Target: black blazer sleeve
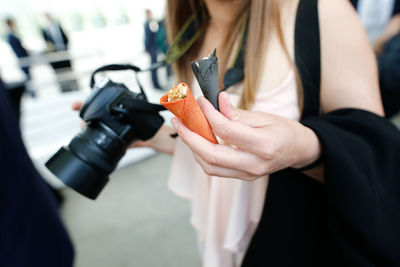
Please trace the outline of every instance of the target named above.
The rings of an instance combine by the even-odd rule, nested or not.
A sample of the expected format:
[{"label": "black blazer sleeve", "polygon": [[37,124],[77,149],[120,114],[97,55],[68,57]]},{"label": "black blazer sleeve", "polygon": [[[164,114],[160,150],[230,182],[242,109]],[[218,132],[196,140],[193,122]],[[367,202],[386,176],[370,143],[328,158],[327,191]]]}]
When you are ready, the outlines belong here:
[{"label": "black blazer sleeve", "polygon": [[6,95],[4,84],[0,81],[0,201],[0,266],[5,267],[23,266],[60,267],[71,267],[73,263],[73,250],[71,242],[59,216],[55,202],[47,186],[34,167],[24,147],[16,120]]},{"label": "black blazer sleeve", "polygon": [[353,109],[342,109],[320,117],[306,119],[301,122],[312,129],[318,136],[322,145],[322,155],[325,165],[325,183],[329,204],[330,228],[345,257],[355,266],[400,266],[400,132],[391,122],[369,112]]}]

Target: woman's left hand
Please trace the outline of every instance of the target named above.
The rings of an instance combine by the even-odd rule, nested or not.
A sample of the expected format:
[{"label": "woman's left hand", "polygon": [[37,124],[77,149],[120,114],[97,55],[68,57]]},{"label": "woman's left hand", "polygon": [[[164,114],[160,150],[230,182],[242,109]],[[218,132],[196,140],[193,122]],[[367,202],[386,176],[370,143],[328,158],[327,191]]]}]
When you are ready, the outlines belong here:
[{"label": "woman's left hand", "polygon": [[320,143],[315,133],[310,129],[295,121],[278,116],[262,112],[241,110],[233,107],[230,103],[226,93],[221,93],[219,97],[220,113],[203,97],[198,99],[199,104],[216,135],[230,145],[213,144],[187,128],[175,117],[172,122],[179,135],[192,151],[196,159],[206,173],[213,176],[236,178],[251,181],[263,176],[289,167],[300,168],[308,165],[319,159],[321,152]]}]

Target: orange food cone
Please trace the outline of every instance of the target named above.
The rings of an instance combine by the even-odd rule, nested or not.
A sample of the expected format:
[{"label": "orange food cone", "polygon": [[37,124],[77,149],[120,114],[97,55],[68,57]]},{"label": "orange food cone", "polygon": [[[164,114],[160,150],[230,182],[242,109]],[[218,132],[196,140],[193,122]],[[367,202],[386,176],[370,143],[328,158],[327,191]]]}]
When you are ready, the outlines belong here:
[{"label": "orange food cone", "polygon": [[187,96],[183,99],[179,99],[175,101],[168,102],[168,94],[162,96],[159,103],[170,111],[187,127],[191,130],[195,132],[209,141],[213,143],[218,144],[218,142],[206,118],[200,108],[198,104],[187,85],[184,82],[183,84],[187,89]]}]

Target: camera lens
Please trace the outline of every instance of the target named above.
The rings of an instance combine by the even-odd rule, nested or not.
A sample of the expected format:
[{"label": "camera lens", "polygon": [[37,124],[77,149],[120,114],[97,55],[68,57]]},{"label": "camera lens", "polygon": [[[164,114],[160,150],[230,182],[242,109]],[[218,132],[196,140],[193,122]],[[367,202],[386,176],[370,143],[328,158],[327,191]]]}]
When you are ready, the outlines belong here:
[{"label": "camera lens", "polygon": [[108,176],[116,167],[118,162],[125,153],[127,144],[116,135],[105,125],[101,123],[90,123],[83,131],[74,138],[67,147],[63,147],[46,162],[46,167],[54,174],[65,184],[82,194],[92,199],[95,199],[107,183],[109,179]]},{"label": "camera lens", "polygon": [[[114,171],[119,161],[125,154],[129,144],[136,140],[147,140],[154,136],[165,120],[157,113],[165,108],[161,106],[149,103],[141,86],[141,93],[131,92],[125,85],[112,82],[108,78],[96,83],[92,92],[81,109],[80,116],[86,123],[86,128],[74,137],[68,146],[62,148],[47,161],[46,167],[66,185],[89,198],[96,199],[108,181],[109,174]],[[91,84],[94,83],[94,74],[101,70],[121,70],[130,69],[138,72],[138,67],[122,65],[110,65],[97,69],[92,76]]]}]

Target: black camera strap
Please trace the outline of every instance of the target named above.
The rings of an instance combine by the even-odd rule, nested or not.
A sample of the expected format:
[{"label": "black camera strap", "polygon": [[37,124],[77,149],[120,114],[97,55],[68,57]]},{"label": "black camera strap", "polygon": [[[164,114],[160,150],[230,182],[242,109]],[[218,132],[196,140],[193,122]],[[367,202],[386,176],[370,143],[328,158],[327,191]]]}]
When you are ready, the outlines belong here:
[{"label": "black camera strap", "polygon": [[[188,51],[204,32],[203,23],[200,13],[195,13],[187,20],[168,49],[164,61],[156,63],[149,68],[142,71],[149,71],[172,63],[178,60]],[[223,80],[224,87],[223,91],[227,89],[231,86],[243,80],[244,78],[245,54],[247,42],[249,18],[247,18],[242,25],[241,30],[241,36],[238,49],[235,56],[232,66],[227,70]]]},{"label": "black camera strap", "polygon": [[239,46],[235,57],[232,66],[227,70],[223,80],[224,88],[221,90],[223,91],[227,90],[229,87],[243,80],[244,79],[245,57],[245,53],[247,45],[248,27],[249,22],[249,18],[248,17],[242,25],[241,30],[241,37],[239,42]]},{"label": "black camera strap", "polygon": [[[195,42],[204,32],[202,20],[202,16],[195,14],[188,19],[179,32],[169,48],[166,53],[166,57],[164,61],[165,64],[169,64],[178,60],[186,53]],[[223,80],[224,88],[222,89],[223,91],[227,89],[231,86],[243,80],[244,78],[245,56],[247,41],[248,32],[249,16],[242,25],[241,30],[241,37],[239,42],[239,46],[234,59],[232,66],[227,70]]]},{"label": "black camera strap", "polygon": [[127,64],[109,64],[111,65],[106,65],[99,68],[95,70],[92,74],[90,82],[90,87],[94,89],[95,81],[95,75],[100,72],[109,71],[131,70],[135,72],[135,77],[142,95],[145,100],[147,100],[147,97],[144,90],[142,85],[141,84],[139,79],[138,74],[142,70],[138,67],[133,65]]},{"label": "black camera strap", "polygon": [[[135,77],[141,93],[140,94],[142,99],[138,99],[135,103],[136,108],[149,111],[158,112],[166,109],[158,104],[152,104],[148,102],[145,92],[138,76],[138,73],[160,68],[178,60],[187,52],[203,33],[204,31],[201,15],[194,14],[187,20],[167,51],[165,59],[161,62],[156,63],[147,69],[142,69],[134,65],[126,64],[111,64],[100,67],[93,72],[90,82],[90,87],[94,89],[96,74],[106,71],[113,71],[130,70],[135,72]],[[238,49],[231,67],[227,71],[223,79],[224,88],[221,90],[225,90],[244,79],[245,55],[247,41],[248,27],[248,17],[243,24],[241,30],[241,36]],[[126,110],[120,109],[115,112],[126,113]]]},{"label": "black camera strap", "polygon": [[176,36],[174,40],[168,49],[166,53],[164,62],[170,64],[178,60],[187,52],[203,33],[204,31],[203,25],[202,16],[198,15],[201,13],[195,13],[186,21]]},{"label": "black camera strap", "polygon": [[[128,64],[110,64],[96,69],[92,75],[90,83],[90,87],[93,88],[95,81],[94,74],[105,71],[110,71],[131,70],[135,72],[137,81],[142,94],[145,96],[144,91],[137,74],[140,72],[147,72],[170,64],[180,59],[192,46],[199,38],[203,34],[204,30],[201,16],[197,13],[195,13],[187,20],[168,49],[164,60],[160,62],[153,64],[150,68],[142,69],[136,66]],[[231,86],[243,80],[244,78],[245,55],[248,31],[248,17],[242,25],[241,36],[238,49],[232,65],[225,74],[223,82],[224,86],[223,90],[225,90]]]}]

